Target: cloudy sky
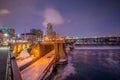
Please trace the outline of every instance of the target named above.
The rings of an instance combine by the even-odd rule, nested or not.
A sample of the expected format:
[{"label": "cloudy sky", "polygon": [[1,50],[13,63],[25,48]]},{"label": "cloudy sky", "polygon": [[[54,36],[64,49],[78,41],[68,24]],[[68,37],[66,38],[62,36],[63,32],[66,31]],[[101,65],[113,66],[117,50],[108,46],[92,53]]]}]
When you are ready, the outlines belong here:
[{"label": "cloudy sky", "polygon": [[40,29],[44,31],[45,31],[45,27],[48,22],[52,23],[53,25],[54,30],[58,33],[63,36],[67,36],[67,35],[71,36],[86,37],[92,37],[96,35],[99,36],[120,36],[120,0],[0,0],[0,25],[4,25],[10,27],[15,28],[17,34],[18,33],[24,32],[24,31],[26,28],[28,33],[29,31],[29,29],[33,28]]}]

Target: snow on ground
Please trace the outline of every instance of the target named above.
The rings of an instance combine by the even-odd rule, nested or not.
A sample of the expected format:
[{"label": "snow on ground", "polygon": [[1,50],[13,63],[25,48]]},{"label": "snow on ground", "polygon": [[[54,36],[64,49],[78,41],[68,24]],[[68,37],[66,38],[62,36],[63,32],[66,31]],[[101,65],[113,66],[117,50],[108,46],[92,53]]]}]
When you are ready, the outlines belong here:
[{"label": "snow on ground", "polygon": [[34,59],[36,58],[31,55],[31,57],[27,50],[27,48],[25,49],[22,51],[21,52],[16,59],[18,67],[21,67],[26,64],[30,62]]},{"label": "snow on ground", "polygon": [[81,47],[77,46],[79,47],[75,46],[73,47],[76,49],[120,49],[120,46],[83,46]]},{"label": "snow on ground", "polygon": [[28,52],[27,48],[22,51],[21,52],[19,56],[21,58],[25,58],[30,56],[30,54]]},{"label": "snow on ground", "polygon": [[55,55],[55,51],[54,50],[50,52],[46,54],[46,55],[39,59],[35,62],[23,70],[22,69],[21,73],[23,80],[41,80],[41,78],[43,75],[44,71],[49,65],[53,60],[55,57],[54,53]]},{"label": "snow on ground", "polygon": [[21,67],[26,64],[30,62],[34,59],[36,59],[34,57],[30,56],[29,57],[22,59],[15,60],[17,61],[18,68],[19,67]]}]

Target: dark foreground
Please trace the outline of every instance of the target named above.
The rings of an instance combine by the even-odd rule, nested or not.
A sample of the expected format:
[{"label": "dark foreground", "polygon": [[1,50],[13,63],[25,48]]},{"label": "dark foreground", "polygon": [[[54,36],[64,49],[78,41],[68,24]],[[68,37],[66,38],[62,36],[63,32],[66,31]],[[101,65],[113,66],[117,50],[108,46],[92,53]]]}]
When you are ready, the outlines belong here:
[{"label": "dark foreground", "polygon": [[7,59],[8,55],[8,48],[6,47],[0,47],[0,80],[5,80],[6,72]]}]

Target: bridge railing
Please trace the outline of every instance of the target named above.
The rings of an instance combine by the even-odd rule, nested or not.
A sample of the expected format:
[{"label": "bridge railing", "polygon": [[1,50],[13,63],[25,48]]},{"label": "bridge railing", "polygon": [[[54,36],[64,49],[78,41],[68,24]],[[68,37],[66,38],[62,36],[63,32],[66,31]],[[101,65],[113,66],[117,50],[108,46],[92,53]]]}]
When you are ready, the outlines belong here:
[{"label": "bridge railing", "polygon": [[8,52],[8,56],[7,60],[6,73],[5,80],[13,80],[12,76],[11,63],[10,58],[11,54],[9,50]]},{"label": "bridge railing", "polygon": [[54,68],[56,64],[55,63],[56,59],[55,61],[56,57],[55,55],[55,57],[45,70],[43,71],[43,75],[41,75],[39,76],[39,80],[43,80],[48,79],[46,78],[50,76],[49,75],[47,76],[48,73],[53,71],[51,71],[51,68]]},{"label": "bridge railing", "polygon": [[14,56],[13,55],[12,51],[9,51],[8,53],[7,64],[6,71],[6,75],[5,80],[22,80],[22,78],[19,70]]}]

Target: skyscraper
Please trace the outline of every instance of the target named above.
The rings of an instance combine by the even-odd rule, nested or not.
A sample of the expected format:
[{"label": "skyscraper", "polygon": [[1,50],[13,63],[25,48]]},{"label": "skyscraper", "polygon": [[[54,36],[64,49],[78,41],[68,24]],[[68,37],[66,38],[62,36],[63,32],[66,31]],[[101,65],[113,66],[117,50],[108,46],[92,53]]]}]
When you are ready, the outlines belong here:
[{"label": "skyscraper", "polygon": [[15,29],[13,28],[8,28],[7,30],[10,38],[16,37],[15,36]]},{"label": "skyscraper", "polygon": [[40,29],[30,29],[30,33],[34,33],[35,34],[37,38],[43,38],[43,31]]},{"label": "skyscraper", "polygon": [[52,24],[50,23],[48,23],[46,29],[46,35],[50,40],[51,38],[54,39],[57,37],[57,33],[54,31],[53,30]]},{"label": "skyscraper", "polygon": [[47,24],[46,33],[47,37],[51,38],[53,33],[53,31],[52,24],[50,23]]}]

